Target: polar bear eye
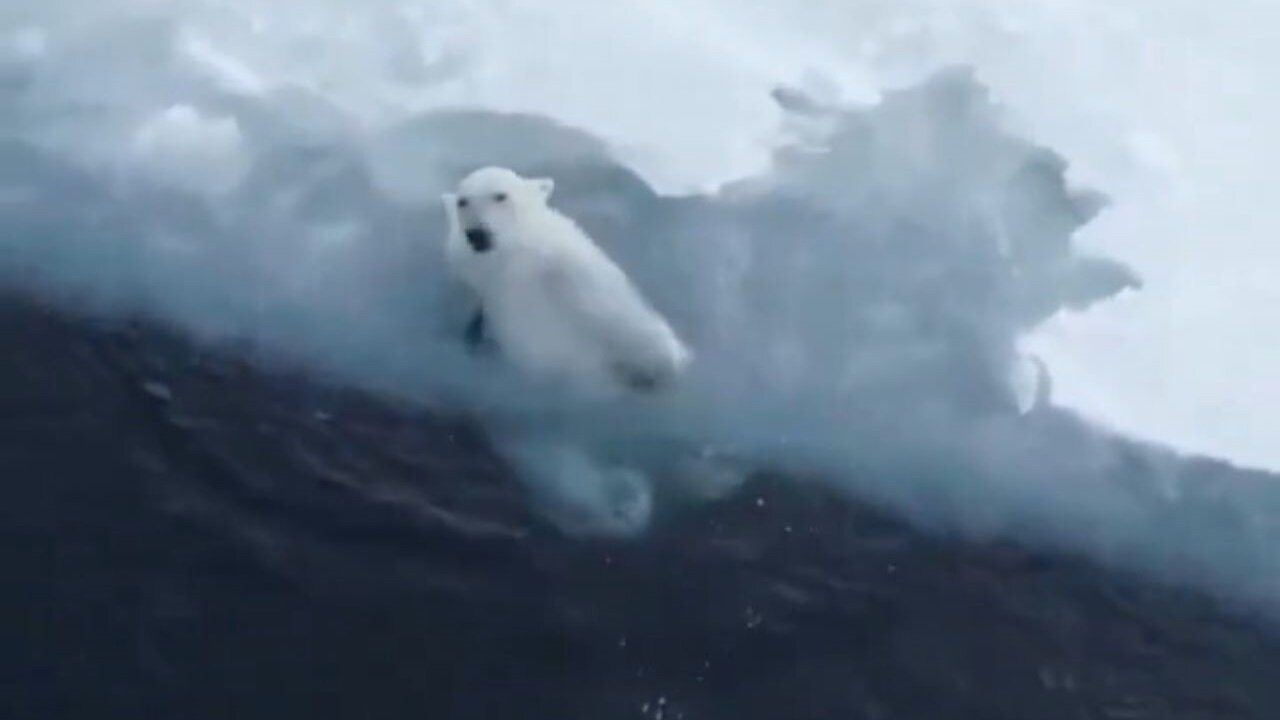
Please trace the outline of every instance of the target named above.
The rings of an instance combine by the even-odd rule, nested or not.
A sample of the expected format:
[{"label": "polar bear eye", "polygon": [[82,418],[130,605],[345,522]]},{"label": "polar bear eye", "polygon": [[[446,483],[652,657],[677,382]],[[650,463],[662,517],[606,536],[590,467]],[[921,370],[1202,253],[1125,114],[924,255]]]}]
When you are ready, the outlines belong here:
[{"label": "polar bear eye", "polygon": [[493,195],[493,201],[501,203],[507,201],[507,193],[497,193]]},{"label": "polar bear eye", "polygon": [[467,198],[464,197],[457,200],[457,206],[460,208],[464,208],[468,206],[469,202]]}]

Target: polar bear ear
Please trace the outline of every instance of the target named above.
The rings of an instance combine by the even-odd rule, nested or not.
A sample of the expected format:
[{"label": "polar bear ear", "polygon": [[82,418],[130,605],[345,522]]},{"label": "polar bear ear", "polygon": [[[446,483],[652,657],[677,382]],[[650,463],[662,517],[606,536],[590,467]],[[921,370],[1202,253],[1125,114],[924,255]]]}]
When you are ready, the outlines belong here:
[{"label": "polar bear ear", "polygon": [[555,187],[555,183],[553,179],[548,177],[540,177],[538,178],[531,178],[529,181],[539,195],[544,201],[549,199],[553,192]]},{"label": "polar bear ear", "polygon": [[458,196],[453,193],[445,193],[441,195],[441,202],[445,211],[446,219],[450,222],[456,222],[457,214],[457,208]]}]

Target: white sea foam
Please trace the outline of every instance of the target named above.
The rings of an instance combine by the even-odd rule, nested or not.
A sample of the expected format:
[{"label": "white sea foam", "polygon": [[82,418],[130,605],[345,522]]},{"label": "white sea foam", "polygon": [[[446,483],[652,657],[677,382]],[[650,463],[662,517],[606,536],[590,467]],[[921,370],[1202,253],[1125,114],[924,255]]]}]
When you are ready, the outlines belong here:
[{"label": "white sea foam", "polygon": [[[1065,446],[1032,398],[1045,398],[1040,373],[1029,373],[1033,354],[1049,369],[1055,398],[1134,434],[1280,468],[1272,412],[1278,387],[1265,329],[1277,295],[1268,262],[1267,158],[1275,156],[1278,103],[1264,72],[1275,64],[1265,29],[1276,26],[1272,4],[1240,0],[1213,8],[1198,2],[19,1],[0,9],[0,280],[107,312],[145,312],[206,339],[248,341],[272,361],[289,361],[345,382],[485,416],[530,479],[579,528],[631,533],[645,524],[653,481],[715,477],[716,493],[732,485],[733,463],[692,462],[711,448],[739,461],[800,466],[839,478],[842,488],[898,506],[920,518],[977,533],[1016,533],[1146,565],[1173,566],[1265,594],[1277,580],[1276,566],[1255,550],[1277,535],[1250,495],[1224,493],[1230,513],[1189,511],[1152,489],[1120,484],[1125,461],[1100,438],[1079,436]],[[445,312],[435,195],[478,163],[500,162],[556,172],[566,210],[585,221],[695,344],[699,360],[687,388],[667,400],[624,407],[564,407],[491,364],[477,364],[457,343],[457,322]],[[885,89],[915,86],[933,71],[960,62],[974,68],[999,105],[993,109],[966,82],[943,84],[899,105],[882,104]],[[1108,211],[1084,226],[1078,253],[1067,238],[1097,203],[1059,184],[1062,168],[1036,147],[1002,135],[1004,129],[1055,150],[1069,162],[1067,185],[1097,187],[1113,198]],[[1134,267],[1147,283],[1142,290],[1094,306],[1130,279],[1112,255]],[[1170,479],[1173,497],[1198,492]]]}]

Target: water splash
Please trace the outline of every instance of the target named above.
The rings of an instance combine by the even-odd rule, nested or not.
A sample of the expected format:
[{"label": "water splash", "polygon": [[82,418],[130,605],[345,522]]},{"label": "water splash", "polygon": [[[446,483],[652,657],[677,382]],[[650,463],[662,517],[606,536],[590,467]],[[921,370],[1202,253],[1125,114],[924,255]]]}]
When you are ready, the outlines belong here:
[{"label": "water splash", "polygon": [[[1229,128],[1250,140],[1256,127],[1211,123],[1231,153],[1217,166],[1177,126],[1188,93],[1148,73],[1184,48],[1175,34],[1199,17],[1179,4],[1150,44],[1128,46],[1153,18],[1073,3],[762,3],[749,10],[710,0],[683,5],[497,2],[340,4],[315,0],[278,9],[251,2],[114,0],[86,11],[73,2],[9,3],[0,15],[0,215],[3,282],[99,312],[146,314],[214,342],[240,342],[266,360],[485,419],[564,517],[621,518],[624,532],[643,526],[654,498],[690,491],[670,478],[697,476],[715,493],[730,487],[737,463],[801,468],[940,525],[975,532],[1019,535],[1264,590],[1280,573],[1252,550],[1275,536],[1252,489],[1227,492],[1226,509],[1197,512],[1190,480],[1144,466],[1166,489],[1118,484],[1129,460],[1101,439],[1018,402],[1005,380],[1026,362],[1020,344],[1045,355],[1057,387],[1076,399],[1091,372],[1060,343],[1027,334],[1047,321],[1062,336],[1063,316],[1137,284],[1127,267],[1100,254],[1149,261],[1172,227],[1153,219],[1171,198],[1211,199],[1203,172],[1247,167]],[[659,403],[623,407],[568,407],[490,366],[480,370],[459,346],[436,247],[441,224],[434,197],[467,169],[490,161],[556,176],[563,208],[586,224],[698,346],[700,363],[685,392]],[[575,490],[621,477],[618,493],[557,493],[568,468],[580,473]],[[1240,96],[1219,112],[1254,107],[1248,77],[1229,73]],[[928,74],[954,60],[977,65],[982,83],[963,73]],[[1105,215],[1101,195],[1080,188],[1086,179],[1117,199]],[[1262,47],[1246,41],[1231,60],[1262,55]],[[1205,44],[1235,36],[1214,23]],[[1094,228],[1083,251],[1074,244],[1080,227]],[[1019,138],[1033,133],[1063,153]],[[1165,181],[1169,197],[1144,194]],[[534,423],[544,444],[528,445]]]}]

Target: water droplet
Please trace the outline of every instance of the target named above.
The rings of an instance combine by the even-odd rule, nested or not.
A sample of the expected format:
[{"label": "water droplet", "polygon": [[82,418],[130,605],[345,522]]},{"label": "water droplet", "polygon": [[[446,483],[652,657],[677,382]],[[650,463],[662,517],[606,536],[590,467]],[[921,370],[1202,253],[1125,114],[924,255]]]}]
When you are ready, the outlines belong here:
[{"label": "water droplet", "polygon": [[172,394],[169,388],[165,384],[158,381],[147,381],[142,384],[143,391],[152,397],[167,403],[172,400]]}]

